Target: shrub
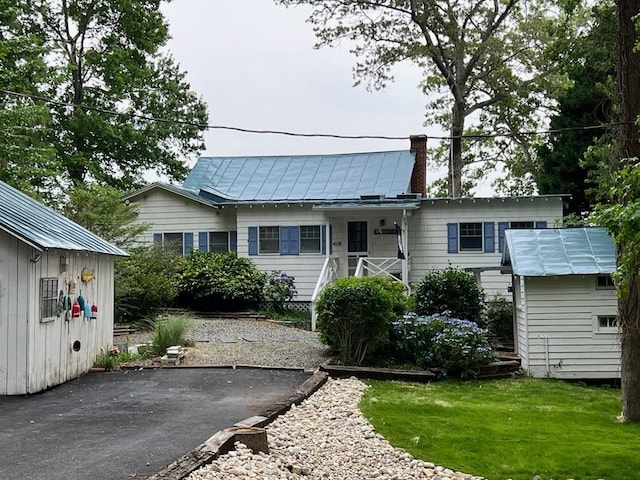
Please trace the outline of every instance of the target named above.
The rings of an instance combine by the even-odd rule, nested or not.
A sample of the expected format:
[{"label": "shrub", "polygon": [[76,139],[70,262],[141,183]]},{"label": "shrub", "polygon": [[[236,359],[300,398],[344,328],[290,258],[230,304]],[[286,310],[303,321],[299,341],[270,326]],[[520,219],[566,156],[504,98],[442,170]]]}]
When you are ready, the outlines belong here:
[{"label": "shrub", "polygon": [[471,273],[450,267],[444,270],[428,273],[417,286],[415,292],[415,298],[416,312],[420,315],[431,315],[449,310],[454,317],[468,319],[478,322],[482,321],[484,293]]},{"label": "shrub", "polygon": [[374,278],[366,277],[362,278],[350,277],[338,279],[335,284],[330,285],[323,290],[316,305],[318,317],[318,328],[322,342],[329,346],[334,353],[338,355],[339,360],[346,365],[360,365],[368,353],[372,351],[387,340],[388,332],[388,326],[392,319],[394,306],[393,293],[384,287],[384,283]]},{"label": "shrub", "polygon": [[423,368],[436,367],[445,370],[464,370],[493,361],[495,357],[488,340],[487,331],[481,328],[474,322],[451,317],[448,311],[444,313],[421,317],[411,314],[404,316],[402,320],[394,322],[390,336],[391,354],[397,362],[408,364]]},{"label": "shrub", "polygon": [[114,304],[116,320],[121,323],[132,323],[155,317],[159,310],[171,306],[177,295],[176,283],[178,271],[181,269],[183,258],[165,249],[160,245],[131,249],[130,258],[116,259],[114,273]]},{"label": "shrub", "polygon": [[164,355],[167,348],[176,345],[184,345],[186,342],[186,334],[188,330],[193,324],[193,320],[186,315],[172,315],[165,317],[159,317],[155,322],[151,338],[151,350],[154,355]]},{"label": "shrub", "polygon": [[295,278],[291,276],[289,276],[284,272],[273,271],[267,279],[264,291],[264,300],[268,307],[277,313],[283,313],[286,309],[286,303],[291,301],[297,293],[294,282]]},{"label": "shrub", "polygon": [[237,257],[235,252],[221,254],[196,251],[185,259],[185,267],[178,279],[179,301],[185,307],[208,311],[231,311],[240,309],[255,308],[260,304],[266,275],[258,270],[249,259]]},{"label": "shrub", "polygon": [[513,338],[514,333],[513,328],[513,308],[512,303],[500,295],[497,295],[487,303],[486,317],[487,327],[490,334],[499,337]]}]

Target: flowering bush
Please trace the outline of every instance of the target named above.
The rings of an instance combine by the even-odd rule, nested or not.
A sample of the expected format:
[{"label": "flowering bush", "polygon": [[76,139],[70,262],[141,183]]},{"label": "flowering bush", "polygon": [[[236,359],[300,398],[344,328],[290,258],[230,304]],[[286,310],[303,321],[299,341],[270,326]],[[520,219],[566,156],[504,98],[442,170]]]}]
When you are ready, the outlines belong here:
[{"label": "flowering bush", "polygon": [[273,271],[267,279],[265,288],[264,289],[264,299],[273,311],[280,313],[284,312],[286,303],[292,301],[297,292],[294,282],[295,278],[293,276],[289,276],[284,272]]},{"label": "flowering bush", "polygon": [[424,368],[429,367],[437,367],[446,370],[463,370],[480,365],[489,363],[495,359],[495,355],[489,343],[486,330],[479,327],[475,322],[451,317],[449,311],[444,313],[421,317],[414,314],[405,315],[402,320],[394,322],[390,336],[392,344],[392,351],[397,361],[408,363]]}]

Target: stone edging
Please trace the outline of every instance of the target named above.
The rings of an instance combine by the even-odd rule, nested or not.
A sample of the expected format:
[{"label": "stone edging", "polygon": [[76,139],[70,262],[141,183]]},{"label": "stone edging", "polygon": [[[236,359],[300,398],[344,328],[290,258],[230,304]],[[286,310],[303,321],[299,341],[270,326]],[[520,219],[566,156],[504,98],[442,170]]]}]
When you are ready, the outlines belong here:
[{"label": "stone edging", "polygon": [[227,453],[234,448],[235,437],[238,427],[264,427],[289,410],[293,404],[297,405],[317,391],[327,380],[329,375],[325,372],[317,371],[303,383],[294,395],[285,401],[274,405],[271,410],[267,412],[267,416],[254,416],[237,423],[232,427],[219,431],[195,449],[169,465],[159,472],[148,478],[147,480],[182,480],[194,471],[205,465],[210,463],[220,455]]}]

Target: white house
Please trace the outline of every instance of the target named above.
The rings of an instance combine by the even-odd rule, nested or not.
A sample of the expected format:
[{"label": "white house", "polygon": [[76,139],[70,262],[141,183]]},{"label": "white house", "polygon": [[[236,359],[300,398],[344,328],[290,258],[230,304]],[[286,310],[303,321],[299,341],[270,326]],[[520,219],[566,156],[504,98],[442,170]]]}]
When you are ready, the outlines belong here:
[{"label": "white house", "polygon": [[514,330],[516,351],[521,359],[523,368],[535,377],[551,377],[563,379],[611,379],[620,377],[620,349],[617,324],[617,297],[610,275],[616,268],[615,251],[613,241],[602,228],[570,228],[538,230],[506,230],[506,246],[502,260],[502,267],[513,279]]},{"label": "white house", "polygon": [[[153,225],[140,239],[140,243],[163,242],[186,254],[193,249],[218,252],[236,251],[239,256],[251,258],[255,265],[264,271],[279,270],[295,277],[299,301],[311,302],[324,285],[339,276],[383,273],[392,275],[410,287],[419,281],[430,270],[456,266],[461,268],[498,266],[501,257],[505,229],[510,228],[543,228],[562,219],[562,195],[500,198],[426,198],[426,136],[412,136],[408,150],[341,154],[256,157],[201,157],[181,187],[155,183],[124,197],[139,208],[138,221]],[[488,295],[506,291],[509,279],[494,271],[482,274],[483,285]]]},{"label": "white house", "polygon": [[0,183],[0,395],[13,395],[34,393],[65,382],[87,372],[97,356],[111,345],[113,337],[113,279],[114,257],[128,255],[124,251],[108,243],[78,225],[4,183]]}]

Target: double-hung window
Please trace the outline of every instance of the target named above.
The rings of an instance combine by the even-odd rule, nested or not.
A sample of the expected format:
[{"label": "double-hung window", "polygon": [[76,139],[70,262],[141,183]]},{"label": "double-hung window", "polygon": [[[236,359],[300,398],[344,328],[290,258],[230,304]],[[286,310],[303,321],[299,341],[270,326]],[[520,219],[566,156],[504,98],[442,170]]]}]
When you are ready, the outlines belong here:
[{"label": "double-hung window", "polygon": [[154,233],[153,235],[154,243],[158,243],[163,245],[166,250],[174,252],[179,255],[187,256],[191,253],[193,246],[193,232],[183,232],[177,233],[171,232],[169,233]]},{"label": "double-hung window", "polygon": [[208,251],[214,253],[227,253],[229,250],[229,236],[228,232],[224,231],[225,232],[209,232]]},{"label": "double-hung window", "polygon": [[483,245],[483,230],[482,223],[478,222],[479,223],[460,223],[460,243],[459,248],[461,252],[468,251],[482,251]]},{"label": "double-hung window", "polygon": [[321,253],[321,231],[320,226],[300,226],[300,253]]},{"label": "double-hung window", "polygon": [[280,227],[276,226],[266,226],[262,227],[259,227],[259,254],[272,254],[280,252]]}]

